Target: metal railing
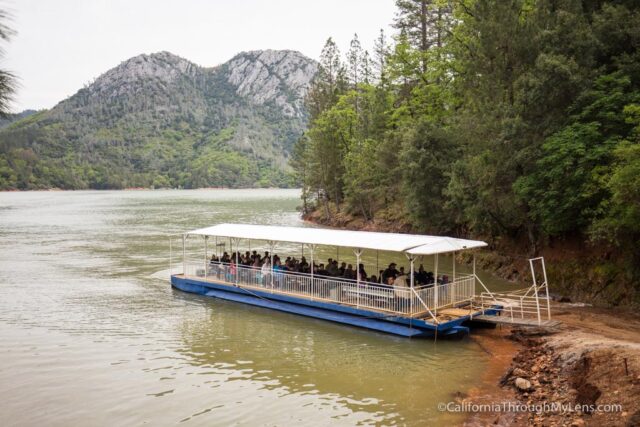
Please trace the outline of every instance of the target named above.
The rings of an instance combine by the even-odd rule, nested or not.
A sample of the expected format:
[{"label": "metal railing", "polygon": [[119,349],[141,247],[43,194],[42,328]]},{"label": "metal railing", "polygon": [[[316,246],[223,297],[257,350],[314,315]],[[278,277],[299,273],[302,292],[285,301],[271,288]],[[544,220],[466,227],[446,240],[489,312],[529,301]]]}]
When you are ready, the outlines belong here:
[{"label": "metal railing", "polygon": [[[500,293],[482,292],[474,301],[479,307],[482,312],[487,308],[497,305],[502,306],[502,315],[507,317],[514,323],[519,322],[523,324],[528,324],[523,320],[532,320],[540,326],[545,318],[551,321],[551,309],[545,263],[542,257],[530,259],[533,283],[530,287]],[[536,261],[540,262],[542,270],[543,279],[542,283],[537,283],[534,267]]]},{"label": "metal railing", "polygon": [[520,319],[534,319],[540,325],[543,319],[540,313],[540,306],[549,307],[549,299],[545,297],[541,297],[533,295],[527,295],[521,291],[515,291],[510,293],[495,293],[491,295],[482,292],[477,299],[480,304],[481,311],[496,304],[502,306],[502,315],[510,318],[513,323]]},{"label": "metal railing", "polygon": [[473,299],[475,294],[475,275],[458,276],[455,281],[438,285],[438,302],[435,301],[435,289],[433,284],[417,286],[412,289],[407,286],[391,286],[368,282],[358,282],[354,280],[301,273],[233,265],[224,263],[211,263],[205,268],[203,263],[184,263],[185,277],[195,277],[202,280],[240,286],[249,290],[258,290],[301,297],[313,300],[317,300],[407,316],[417,316],[434,311],[440,308],[451,306]]}]

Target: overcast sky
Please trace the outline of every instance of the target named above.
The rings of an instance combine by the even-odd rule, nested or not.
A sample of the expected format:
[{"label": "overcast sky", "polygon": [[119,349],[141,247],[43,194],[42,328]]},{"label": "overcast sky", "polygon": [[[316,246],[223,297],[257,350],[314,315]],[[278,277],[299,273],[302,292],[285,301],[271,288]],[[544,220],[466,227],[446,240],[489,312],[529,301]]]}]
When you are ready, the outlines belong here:
[{"label": "overcast sky", "polygon": [[13,110],[50,108],[63,99],[73,94],[86,83],[132,56],[166,50],[204,66],[212,66],[225,62],[241,51],[261,49],[293,49],[317,60],[325,40],[331,36],[345,52],[353,35],[357,33],[364,47],[370,49],[381,27],[388,32],[395,13],[394,0],[226,0],[0,0],[0,6],[14,15],[10,24],[17,33],[5,47],[5,58],[0,66],[19,76],[20,87],[16,95]]}]

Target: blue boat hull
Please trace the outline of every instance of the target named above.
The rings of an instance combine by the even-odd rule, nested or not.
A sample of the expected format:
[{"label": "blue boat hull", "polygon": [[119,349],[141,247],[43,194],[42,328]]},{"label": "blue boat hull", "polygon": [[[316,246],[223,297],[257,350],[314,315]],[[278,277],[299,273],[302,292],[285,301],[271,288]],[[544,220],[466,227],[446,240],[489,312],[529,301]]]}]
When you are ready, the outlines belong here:
[{"label": "blue boat hull", "polygon": [[[466,335],[470,330],[462,324],[470,319],[468,315],[448,322],[441,323],[436,326],[423,320],[396,316],[389,316],[374,311],[308,299],[233,286],[225,284],[175,276],[171,276],[171,283],[174,288],[187,292],[276,310],[340,323],[406,337],[412,337],[455,336]],[[484,314],[493,314],[488,312]]]}]

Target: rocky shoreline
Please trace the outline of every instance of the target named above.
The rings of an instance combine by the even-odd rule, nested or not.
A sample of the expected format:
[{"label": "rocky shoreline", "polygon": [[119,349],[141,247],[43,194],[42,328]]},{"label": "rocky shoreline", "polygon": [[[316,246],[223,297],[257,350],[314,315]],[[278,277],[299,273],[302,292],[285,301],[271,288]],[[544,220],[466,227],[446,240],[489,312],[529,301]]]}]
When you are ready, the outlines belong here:
[{"label": "rocky shoreline", "polygon": [[464,426],[496,425],[503,426],[640,426],[640,318],[631,314],[617,314],[590,308],[573,308],[565,309],[559,305],[557,317],[563,323],[555,329],[523,328],[514,327],[503,336],[517,344],[520,349],[516,352],[508,369],[500,379],[494,378],[502,392],[465,399],[468,404],[483,404],[504,405],[505,409],[470,414]]}]

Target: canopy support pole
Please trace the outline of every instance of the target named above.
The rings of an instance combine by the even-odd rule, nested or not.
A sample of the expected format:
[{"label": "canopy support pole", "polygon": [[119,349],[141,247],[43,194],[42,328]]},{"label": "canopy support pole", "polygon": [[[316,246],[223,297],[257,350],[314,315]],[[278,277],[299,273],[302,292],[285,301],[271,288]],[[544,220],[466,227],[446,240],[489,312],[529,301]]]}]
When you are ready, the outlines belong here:
[{"label": "canopy support pole", "polygon": [[452,255],[452,262],[453,278],[453,282],[455,282],[456,278],[456,262],[455,258],[456,252],[454,251]]},{"label": "canopy support pole", "polygon": [[410,262],[410,286],[411,290],[410,307],[410,316],[412,317],[414,313],[414,298],[413,294],[415,293],[414,286],[415,285],[414,280],[414,266],[415,256],[411,254],[405,254],[409,260]]},{"label": "canopy support pole", "polygon": [[187,235],[185,234],[183,234],[182,242],[183,250],[183,276],[186,277],[186,241]]},{"label": "canopy support pole", "polygon": [[273,251],[275,250],[276,242],[272,241],[268,241],[269,248],[270,266],[270,286],[273,293],[274,285],[274,281],[273,266],[274,268],[273,261]]},{"label": "canopy support pole", "polygon": [[448,294],[449,296],[449,300],[452,305],[457,299],[457,287],[455,286],[456,278],[456,252],[455,250],[452,254],[452,272],[453,278],[451,282],[452,286],[449,286],[449,290]]},{"label": "canopy support pole", "polygon": [[358,248],[354,250],[354,254],[356,255],[356,278],[357,300],[357,308],[359,308],[360,304],[360,290],[359,286],[360,282],[360,264],[361,256],[363,252],[360,248]]},{"label": "canopy support pole", "polygon": [[236,239],[236,255],[235,259],[236,275],[235,274],[236,280],[236,285],[237,285],[239,280],[240,268],[239,269],[240,263],[240,258],[239,249],[240,239]]},{"label": "canopy support pole", "polygon": [[473,274],[475,277],[476,273],[476,256],[474,251],[473,256]]},{"label": "canopy support pole", "polygon": [[314,244],[309,244],[308,247],[309,247],[310,257],[310,276],[311,284],[310,289],[312,298],[313,300],[314,291],[315,287],[314,286],[314,256],[316,245]]},{"label": "canopy support pole", "polygon": [[172,239],[170,235],[169,238],[170,253],[169,264],[169,275],[170,281],[171,283],[172,269]]},{"label": "canopy support pole", "polygon": [[[379,271],[379,250],[376,250],[376,269],[375,271],[376,275],[380,276]],[[381,277],[378,277],[378,282],[381,283]]]},{"label": "canopy support pole", "polygon": [[239,243],[240,239],[236,238],[230,238],[230,248],[233,248],[234,242],[236,247],[235,256],[235,262],[234,260],[235,270],[234,280],[236,288],[238,285],[238,277],[240,272],[239,267]]},{"label": "canopy support pole", "polygon": [[438,254],[435,254],[434,257],[434,290],[434,312],[437,316],[437,311],[439,303],[438,294],[439,288],[438,290],[439,285],[438,280]]},{"label": "canopy support pole", "polygon": [[308,247],[309,247],[310,257],[310,272],[312,283],[313,285],[314,267],[314,256],[316,245],[314,244],[309,244]]},{"label": "canopy support pole", "polygon": [[208,247],[207,243],[208,243],[209,236],[205,235],[204,238],[204,274],[205,280],[207,280],[208,266]]}]

